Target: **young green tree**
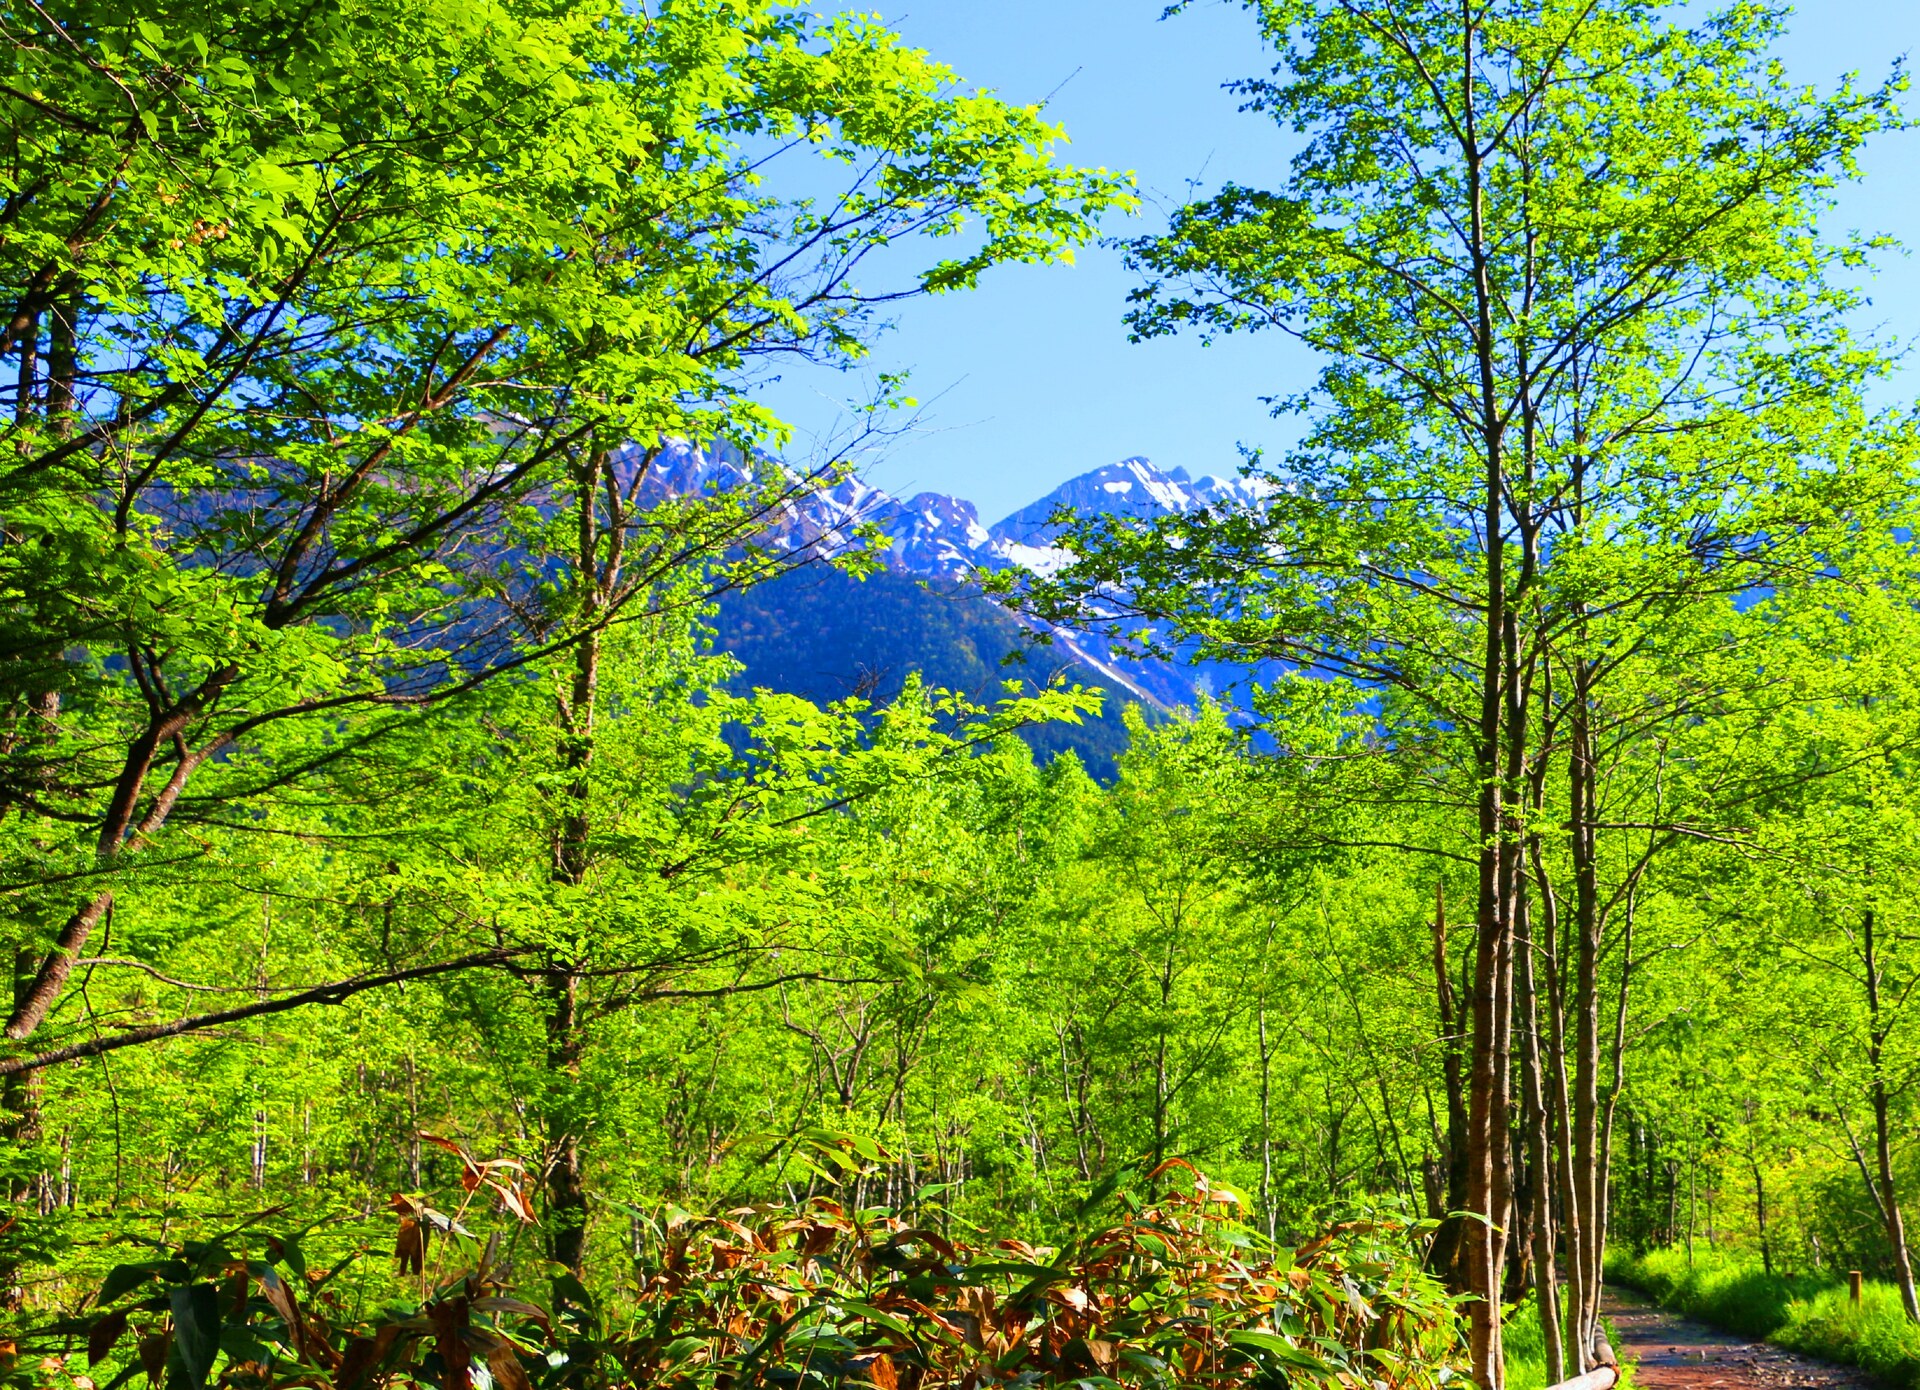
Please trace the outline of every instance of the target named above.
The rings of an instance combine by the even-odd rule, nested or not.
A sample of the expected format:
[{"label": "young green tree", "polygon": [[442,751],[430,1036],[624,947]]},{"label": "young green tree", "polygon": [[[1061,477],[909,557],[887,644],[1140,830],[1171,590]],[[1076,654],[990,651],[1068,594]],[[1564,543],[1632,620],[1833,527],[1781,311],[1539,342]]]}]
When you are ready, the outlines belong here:
[{"label": "young green tree", "polygon": [[[8,150],[0,347],[13,355],[0,501],[4,787],[19,894],[8,1039],[51,1056],[47,1022],[114,901],[113,877],[185,819],[242,817],[249,802],[384,737],[413,710],[642,613],[664,580],[736,551],[807,478],[652,519],[649,554],[555,606],[539,598],[552,573],[514,547],[538,534],[525,518],[567,506],[587,528],[613,451],[671,430],[758,441],[774,424],[740,392],[744,372],[769,353],[856,357],[873,308],[904,295],[964,288],[994,263],[1061,258],[1123,194],[1121,180],[1052,163],[1054,132],[1034,110],[956,91],[953,75],[865,19],[818,20],[764,0],[687,0],[644,15],[607,5],[285,5],[247,1],[212,11],[90,5],[39,7],[6,35],[0,135]],[[818,155],[840,181],[820,202],[771,193],[767,170]],[[643,510],[612,493],[589,552],[602,567]],[[901,282],[886,283],[870,251],[945,236]]]}]

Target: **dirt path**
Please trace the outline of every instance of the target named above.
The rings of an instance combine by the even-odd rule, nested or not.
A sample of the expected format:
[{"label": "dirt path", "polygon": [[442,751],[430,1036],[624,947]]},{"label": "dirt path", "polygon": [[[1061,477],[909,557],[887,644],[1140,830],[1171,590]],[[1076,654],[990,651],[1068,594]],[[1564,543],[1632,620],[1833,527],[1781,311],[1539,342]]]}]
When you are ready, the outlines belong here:
[{"label": "dirt path", "polygon": [[1634,1382],[1638,1390],[1771,1390],[1783,1387],[1816,1387],[1820,1390],[1862,1390],[1875,1384],[1863,1371],[1831,1364],[1716,1329],[1649,1305],[1639,1296],[1608,1285],[1602,1307],[1621,1340],[1617,1349],[1622,1359],[1639,1363]]}]

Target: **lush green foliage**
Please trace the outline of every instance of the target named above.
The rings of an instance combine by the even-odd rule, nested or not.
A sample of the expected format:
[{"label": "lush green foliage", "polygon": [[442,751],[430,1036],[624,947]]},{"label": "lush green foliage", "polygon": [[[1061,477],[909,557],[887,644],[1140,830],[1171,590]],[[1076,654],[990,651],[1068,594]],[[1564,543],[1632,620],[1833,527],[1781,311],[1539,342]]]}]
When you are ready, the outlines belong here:
[{"label": "lush green foliage", "polygon": [[[1632,0],[1252,4],[1275,73],[1243,87],[1249,106],[1308,137],[1278,190],[1224,189],[1134,245],[1137,332],[1282,329],[1325,355],[1297,450],[1257,464],[1264,503],[1140,524],[1086,517],[1068,533],[1078,559],[1020,602],[1258,671],[1250,706],[1148,721],[1063,684],[901,682],[879,702],[746,690],[709,630],[718,600],[818,557],[787,508],[845,466],[775,467],[754,376],[787,353],[857,362],[887,302],[966,287],[1001,262],[1063,260],[1127,194],[1123,178],[1057,164],[1043,114],[974,93],[873,21],[751,1],[233,4],[195,12],[74,2],[9,28],[0,67],[0,348],[11,365],[0,472],[0,884],[9,970],[0,1274],[24,1386],[100,1364],[183,1390],[225,1382],[929,1386],[1375,1381],[1425,1390],[1469,1364],[1484,1385],[1545,1383],[1582,1360],[1609,1238],[1674,1299],[1902,1375],[1912,1329],[1834,1304],[1832,1270],[1884,1272],[1919,1325],[1903,1211],[1920,1176],[1920,917],[1905,882],[1920,841],[1920,618],[1913,418],[1867,405],[1884,357],[1847,333],[1862,248],[1821,228],[1863,141],[1898,124],[1897,84],[1821,97],[1788,87],[1765,57],[1780,14],[1746,3],[1686,25]],[[676,494],[657,467],[680,437],[722,441],[756,461],[737,490]],[[1098,781],[1044,731],[1092,717],[1117,755]],[[873,565],[856,529],[833,554],[850,586]],[[364,1255],[398,1223],[398,1272]]]}]

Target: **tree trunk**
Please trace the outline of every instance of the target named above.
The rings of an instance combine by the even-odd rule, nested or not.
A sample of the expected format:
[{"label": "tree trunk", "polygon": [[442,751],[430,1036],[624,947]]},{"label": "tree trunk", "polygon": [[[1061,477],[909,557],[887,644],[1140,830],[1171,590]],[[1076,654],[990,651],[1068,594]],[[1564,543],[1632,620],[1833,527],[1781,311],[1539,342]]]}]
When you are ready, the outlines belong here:
[{"label": "tree trunk", "polygon": [[577,1084],[583,1039],[578,1016],[580,978],[572,972],[556,972],[549,978],[548,1065],[552,1085],[561,1093],[548,1099],[548,1147],[546,1184],[549,1258],[579,1274],[585,1261],[588,1214],[579,1120],[569,1103]]},{"label": "tree trunk", "polygon": [[1621,969],[1614,1010],[1610,1082],[1602,1108],[1597,1162],[1595,1231],[1590,1235],[1592,1306],[1591,1322],[1583,1334],[1586,1348],[1593,1348],[1600,1339],[1600,1301],[1604,1283],[1604,1259],[1610,1238],[1612,1206],[1611,1164],[1618,1106],[1624,1092],[1628,1010],[1634,970],[1634,930],[1637,898],[1631,890],[1627,897],[1625,923],[1621,938]]},{"label": "tree trunk", "polygon": [[[0,1136],[15,1153],[24,1153],[37,1145],[42,1137],[41,1097],[42,1081],[39,1071],[7,1075],[0,1097]],[[17,1313],[23,1308],[25,1294],[21,1266],[10,1259],[0,1266],[0,1310]],[[33,984],[38,964],[37,954],[29,948],[16,949],[13,965],[13,993],[17,1002]],[[23,1208],[33,1197],[33,1182],[24,1173],[8,1194],[14,1205]]]},{"label": "tree trunk", "polygon": [[1756,1224],[1757,1234],[1765,1274],[1770,1275],[1774,1272],[1768,1226],[1768,1212],[1764,1176],[1750,1130],[1749,1135],[1749,1160],[1754,1183]]},{"label": "tree trunk", "polygon": [[1665,1229],[1662,1244],[1669,1247],[1675,1244],[1678,1236],[1678,1179],[1681,1165],[1677,1160],[1667,1159],[1664,1166],[1667,1178],[1667,1209]]},{"label": "tree trunk", "polygon": [[1547,1382],[1550,1386],[1566,1378],[1557,1274],[1554,1257],[1554,1227],[1552,1211],[1552,1158],[1544,1091],[1531,918],[1526,917],[1519,938],[1516,959],[1516,994],[1522,1029],[1522,1064],[1523,1128],[1526,1139],[1532,1191],[1530,1232],[1538,1315],[1542,1329]]},{"label": "tree trunk", "polygon": [[1574,883],[1574,920],[1575,978],[1572,1004],[1575,1047],[1572,1106],[1572,1208],[1577,1215],[1576,1237],[1569,1249],[1569,1261],[1577,1267],[1579,1296],[1574,1311],[1575,1372],[1584,1373],[1597,1326],[1599,1306],[1602,1173],[1599,1136],[1599,981],[1600,931],[1593,750],[1590,720],[1591,672],[1584,656],[1575,655],[1569,727],[1569,805]]},{"label": "tree trunk", "polygon": [[1481,705],[1475,736],[1479,861],[1467,1147],[1468,1211],[1477,1217],[1467,1236],[1471,1360],[1473,1379],[1486,1390],[1504,1390],[1505,1374],[1499,1302],[1507,1248],[1504,1222],[1512,1191],[1509,1132],[1512,999],[1512,909],[1515,896],[1514,849],[1521,811],[1511,781],[1525,729],[1510,722],[1519,695],[1509,654],[1513,628],[1505,553],[1507,475],[1486,233],[1482,160],[1473,97],[1476,34],[1470,24],[1462,35],[1466,193],[1475,305],[1475,352],[1479,383],[1485,561],[1484,643],[1480,673]]},{"label": "tree trunk", "polygon": [[1453,1293],[1468,1291],[1468,1274],[1465,1262],[1467,1219],[1457,1214],[1465,1210],[1468,1199],[1468,1173],[1467,1150],[1468,1113],[1463,1063],[1466,1024],[1454,985],[1449,961],[1444,881],[1435,886],[1435,915],[1432,925],[1433,955],[1438,1019],[1441,1039],[1441,1063],[1447,1110],[1446,1146],[1444,1156],[1445,1193],[1438,1216],[1443,1220],[1435,1235],[1428,1262]]},{"label": "tree trunk", "polygon": [[[580,1074],[586,1043],[581,996],[585,981],[576,964],[562,964],[547,977],[547,1012],[549,1093],[546,1106],[548,1243],[550,1258],[579,1274],[585,1262],[589,1217],[582,1132],[584,1119],[578,1108]],[[561,764],[567,777],[562,811],[553,840],[551,878],[556,885],[577,889],[585,885],[591,868],[592,778],[598,688],[603,642],[596,630],[577,643],[570,685],[558,708]],[[616,547],[603,577],[600,554],[602,535],[598,522],[598,492],[607,461],[605,451],[590,449],[576,478],[580,516],[576,562],[583,624],[592,625],[617,574],[617,525],[608,528]]]},{"label": "tree trunk", "polygon": [[1883,1083],[1876,1075],[1874,1099],[1876,1134],[1876,1155],[1880,1188],[1883,1194],[1885,1224],[1904,1310],[1909,1322],[1920,1323],[1920,1300],[1916,1299],[1915,1276],[1904,1230],[1904,1222],[1892,1168],[1887,1094]]},{"label": "tree trunk", "polygon": [[[1467,1154],[1469,1223],[1466,1235],[1470,1292],[1477,1297],[1469,1305],[1471,1354],[1476,1382],[1488,1390],[1504,1390],[1504,1366],[1499,1308],[1506,1254],[1505,1216],[1511,1201],[1509,1118],[1512,953],[1506,918],[1506,857],[1496,837],[1483,854],[1481,909],[1475,960],[1473,1043]],[[1494,837],[1504,830],[1503,806],[1493,801]],[[1488,800],[1499,797],[1498,788],[1490,788]]]},{"label": "tree trunk", "polygon": [[1274,923],[1269,916],[1262,965],[1262,985],[1257,1017],[1260,1076],[1259,1108],[1260,1112],[1261,1178],[1259,1197],[1260,1209],[1270,1244],[1276,1239],[1277,1223],[1273,1190],[1273,1151],[1271,1117],[1271,1078],[1273,1051],[1267,1020],[1267,957],[1271,951]]},{"label": "tree trunk", "polygon": [[1152,1168],[1157,1170],[1165,1160],[1168,1135],[1169,1103],[1169,1076],[1168,1037],[1177,935],[1169,942],[1159,983],[1159,1005],[1154,1063],[1154,1097],[1152,1109],[1153,1136],[1152,1145]]},{"label": "tree trunk", "polygon": [[1870,909],[1864,914],[1862,938],[1869,1020],[1870,1095],[1875,1123],[1876,1199],[1891,1252],[1904,1311],[1910,1323],[1920,1323],[1920,1299],[1916,1298],[1915,1280],[1892,1163],[1889,1094],[1884,1071],[1884,1049],[1892,1024],[1883,1017],[1875,913]]},{"label": "tree trunk", "polygon": [[[96,861],[104,868],[151,837],[162,828],[195,769],[221,750],[220,738],[190,753],[182,740],[189,728],[240,675],[238,666],[230,663],[208,674],[191,693],[169,704],[157,699],[151,707],[148,725],[128,748],[97,836]],[[6,1038],[20,1042],[33,1035],[61,995],[74,963],[82,954],[93,932],[113,906],[111,892],[96,893],[71,915],[25,989],[15,989],[13,1008],[3,1030]],[[162,748],[171,744],[177,748],[177,759],[161,788],[148,799],[144,815],[140,811],[148,781]]]}]

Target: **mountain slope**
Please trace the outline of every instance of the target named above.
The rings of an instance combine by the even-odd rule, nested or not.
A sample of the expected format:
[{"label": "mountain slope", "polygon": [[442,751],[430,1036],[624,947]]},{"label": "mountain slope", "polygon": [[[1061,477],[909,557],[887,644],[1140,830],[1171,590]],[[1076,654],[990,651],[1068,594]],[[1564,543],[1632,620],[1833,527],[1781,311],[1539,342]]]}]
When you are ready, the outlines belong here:
[{"label": "mountain slope", "polygon": [[[1193,704],[1211,690],[1218,673],[1171,662],[1127,660],[1100,633],[1048,628],[1048,645],[1035,647],[1029,625],[985,597],[970,582],[979,572],[1017,567],[1045,573],[1067,558],[1051,545],[1058,528],[1048,519],[1062,506],[1143,519],[1205,507],[1258,505],[1258,489],[1243,479],[1191,478],[1182,470],[1162,471],[1144,458],[1132,458],[1082,474],[989,528],[969,501],[926,492],[901,500],[852,477],[788,506],[766,542],[831,556],[852,546],[855,526],[875,524],[890,540],[881,571],[862,583],[826,565],[805,565],[779,579],[723,599],[716,619],[717,645],[743,663],[742,686],[765,686],[824,702],[856,695],[883,700],[897,694],[909,672],[918,671],[928,683],[990,700],[1008,678],[1042,682],[1055,674],[1108,693],[1101,719],[1079,726],[1049,726],[1029,731],[1028,740],[1043,756],[1073,747],[1096,776],[1111,776],[1114,756],[1126,745],[1121,711],[1133,703],[1159,714]],[[748,482],[747,465],[737,456],[676,443],[656,460],[648,489],[682,493],[727,490]]]},{"label": "mountain slope", "polygon": [[854,696],[883,701],[898,695],[909,673],[918,672],[927,683],[986,702],[998,697],[1005,681],[1019,679],[1041,684],[1058,671],[1070,681],[1107,691],[1100,718],[1079,725],[1053,724],[1033,728],[1022,734],[1043,758],[1072,747],[1096,777],[1110,778],[1126,741],[1121,712],[1132,700],[1129,692],[1101,673],[1046,649],[1030,650],[1017,620],[981,595],[890,570],[859,581],[823,564],[724,599],[716,622],[718,646],[744,663],[743,686],[767,686],[823,703]]}]

